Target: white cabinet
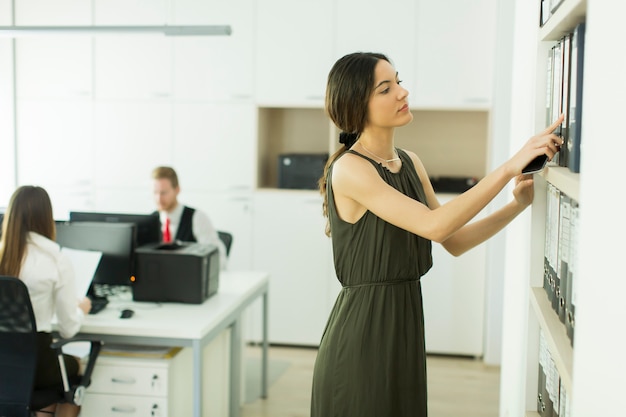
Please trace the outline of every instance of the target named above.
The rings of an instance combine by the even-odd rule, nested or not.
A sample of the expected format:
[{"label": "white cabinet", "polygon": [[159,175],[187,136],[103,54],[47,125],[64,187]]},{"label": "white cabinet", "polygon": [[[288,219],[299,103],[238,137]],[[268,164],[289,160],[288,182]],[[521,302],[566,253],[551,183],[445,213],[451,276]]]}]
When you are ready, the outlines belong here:
[{"label": "white cabinet", "polygon": [[15,15],[15,24],[29,26],[42,26],[57,25],[61,26],[78,25],[90,25],[92,21],[92,2],[81,0],[52,0],[48,1],[34,0],[13,0]]},{"label": "white cabinet", "polygon": [[87,391],[81,411],[82,415],[116,416],[121,414],[131,416],[154,416],[164,417],[177,415],[175,411],[182,412],[184,407],[190,408],[190,405],[185,405],[185,398],[176,397],[170,393],[175,385],[183,385],[187,387],[187,391],[191,392],[191,377],[184,375],[191,372],[191,356],[189,350],[181,350],[172,357],[154,359],[143,357],[133,357],[133,352],[126,356],[109,356],[101,354],[98,359],[92,375],[92,382]]},{"label": "white cabinet", "polygon": [[[486,245],[480,245],[457,258],[451,255],[440,244],[433,242],[433,268],[421,279],[423,296],[426,348],[427,353],[474,356],[481,357],[483,353],[484,337],[486,257]],[[442,194],[437,196],[442,205],[456,195]]]},{"label": "white cabinet", "polygon": [[[383,4],[378,0],[335,0],[336,16],[335,20],[336,30],[335,45],[336,59],[349,53],[356,52],[377,52],[385,54],[393,63],[405,88],[412,94],[414,92],[415,78],[416,33],[417,26],[415,22],[416,10],[416,2],[412,0],[395,0],[387,1]],[[327,67],[326,74],[331,69]]]},{"label": "white cabinet", "polygon": [[181,187],[195,190],[232,191],[253,190],[256,161],[256,109],[252,103],[224,102],[220,103],[208,102],[175,102],[173,106],[174,112],[173,122],[172,161],[181,179]]},{"label": "white cabinet", "polygon": [[94,0],[94,21],[96,25],[102,25],[106,26],[111,25],[164,25],[168,22],[170,0]]},{"label": "white cabinet", "polygon": [[228,270],[252,270],[252,254],[253,250],[252,235],[253,226],[252,222],[253,202],[252,192],[248,191],[213,192],[190,190],[185,187],[181,187],[180,201],[189,206],[203,210],[209,217],[215,228],[233,234],[233,240],[228,262]]},{"label": "white cabinet", "polygon": [[253,257],[253,269],[270,272],[269,332],[270,343],[280,343],[318,346],[329,314],[329,286],[334,278],[330,276],[330,239],[324,234],[325,220],[322,214],[322,198],[316,191],[290,191],[269,190],[256,192],[253,221],[254,234]]},{"label": "white cabinet", "polygon": [[491,105],[492,71],[495,42],[495,20],[496,6],[494,0],[467,1],[463,0],[418,0],[417,5],[417,18],[415,24],[417,28],[416,63],[417,68],[416,77],[417,86],[411,101],[411,107],[454,108],[487,108]]},{"label": "white cabinet", "polygon": [[220,1],[180,0],[173,3],[173,25],[230,25],[232,32],[230,36],[190,37],[179,37],[174,39],[173,82],[174,97],[178,100],[253,100],[254,64],[254,14],[256,3],[252,0]]},{"label": "white cabinet", "polygon": [[16,40],[16,68],[18,76],[16,78],[16,93],[19,99],[25,98],[83,100],[90,100],[92,95],[92,40],[87,37],[73,37],[53,36],[51,37],[24,37]]},{"label": "white cabinet", "polygon": [[[173,349],[174,354],[161,357],[155,353],[149,353],[163,350],[163,348],[137,347],[114,348],[113,354],[100,353],[93,372],[91,385],[87,388],[81,412],[83,416],[114,417],[124,416],[133,417],[175,417],[192,415],[192,394],[193,390],[192,371],[192,348]],[[202,416],[227,417],[229,408],[229,362],[230,330],[225,330],[205,347],[203,354],[202,387]]]},{"label": "white cabinet", "polygon": [[46,188],[50,195],[57,218],[63,218],[69,209],[87,208],[92,202],[91,186],[93,179],[94,148],[92,134],[93,125],[91,103],[87,101],[20,100],[17,107],[17,127],[19,134],[19,140],[17,146],[17,179],[20,184],[38,184]]},{"label": "white cabinet", "polygon": [[257,7],[256,34],[256,99],[259,106],[276,107],[323,107],[327,74],[335,59],[333,55],[333,43],[334,25],[332,0],[259,0]]},{"label": "white cabinet", "polygon": [[95,38],[94,57],[94,75],[95,95],[96,99],[148,99],[159,100],[170,99],[172,92],[172,40],[168,37],[153,35],[112,35]]}]

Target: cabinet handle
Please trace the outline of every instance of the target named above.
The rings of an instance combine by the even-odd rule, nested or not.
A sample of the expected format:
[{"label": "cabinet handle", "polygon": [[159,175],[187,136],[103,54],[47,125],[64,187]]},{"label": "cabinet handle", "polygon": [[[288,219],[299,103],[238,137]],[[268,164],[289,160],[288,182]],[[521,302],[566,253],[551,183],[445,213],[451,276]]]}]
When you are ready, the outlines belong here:
[{"label": "cabinet handle", "polygon": [[128,384],[132,384],[136,383],[136,379],[132,377],[124,378],[112,377],[111,380],[111,382],[116,383]]},{"label": "cabinet handle", "polygon": [[134,413],[137,411],[135,407],[131,406],[113,406],[112,408],[111,406],[111,411],[115,413],[125,413],[129,414]]}]

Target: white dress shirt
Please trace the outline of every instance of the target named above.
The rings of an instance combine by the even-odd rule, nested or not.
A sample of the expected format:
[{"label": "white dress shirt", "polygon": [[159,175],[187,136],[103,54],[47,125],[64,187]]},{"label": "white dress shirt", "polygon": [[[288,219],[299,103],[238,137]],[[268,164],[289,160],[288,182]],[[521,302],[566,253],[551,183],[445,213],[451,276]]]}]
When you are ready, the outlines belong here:
[{"label": "white dress shirt", "polygon": [[59,334],[64,338],[70,338],[78,332],[84,319],[84,314],[78,306],[79,300],[77,294],[74,269],[68,257],[62,253],[59,244],[31,231],[28,237],[25,256],[19,277],[27,286],[32,303],[38,332],[52,332],[52,320],[56,313]]},{"label": "white dress shirt", "polygon": [[[219,237],[216,229],[213,225],[207,214],[200,210],[194,209],[192,220],[192,232],[198,243],[207,244],[211,244],[217,246],[220,254],[220,269],[225,270],[227,263],[226,249],[224,244]],[[184,205],[178,204],[172,212],[163,211],[159,212],[161,224],[164,226],[168,216],[170,220],[170,233],[173,241],[176,235],[182,216]]]}]

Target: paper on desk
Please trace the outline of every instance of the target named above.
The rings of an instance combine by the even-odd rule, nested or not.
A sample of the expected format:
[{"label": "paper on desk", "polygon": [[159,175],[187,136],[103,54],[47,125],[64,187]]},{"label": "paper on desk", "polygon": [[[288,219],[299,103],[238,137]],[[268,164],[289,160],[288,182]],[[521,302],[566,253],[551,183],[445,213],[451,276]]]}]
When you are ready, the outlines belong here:
[{"label": "paper on desk", "polygon": [[64,247],[61,250],[70,260],[74,268],[76,281],[77,297],[82,298],[86,295],[102,256],[102,252],[81,250]]}]

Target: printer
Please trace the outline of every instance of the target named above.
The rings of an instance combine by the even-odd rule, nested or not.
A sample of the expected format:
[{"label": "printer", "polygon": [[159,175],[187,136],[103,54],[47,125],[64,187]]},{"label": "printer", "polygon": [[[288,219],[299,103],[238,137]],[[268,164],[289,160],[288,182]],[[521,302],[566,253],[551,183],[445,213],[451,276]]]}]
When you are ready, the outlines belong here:
[{"label": "printer", "polygon": [[179,241],[174,243],[154,243],[141,246],[135,249],[135,272],[133,286],[133,301],[174,302],[200,304],[217,292],[219,284],[220,258],[217,246],[213,245]]}]

